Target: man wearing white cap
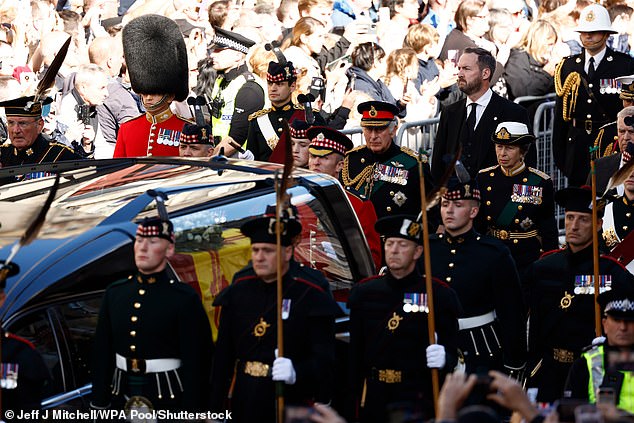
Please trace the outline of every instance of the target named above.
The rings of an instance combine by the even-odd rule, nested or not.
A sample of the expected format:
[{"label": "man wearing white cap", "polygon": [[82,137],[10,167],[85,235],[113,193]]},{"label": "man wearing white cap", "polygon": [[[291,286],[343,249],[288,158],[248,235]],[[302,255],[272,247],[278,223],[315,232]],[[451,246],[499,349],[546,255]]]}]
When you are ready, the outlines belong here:
[{"label": "man wearing white cap", "polygon": [[590,161],[589,150],[602,126],[614,120],[617,113],[621,106],[617,96],[617,85],[615,77],[625,74],[634,73],[634,60],[626,54],[615,52],[606,46],[607,38],[616,31],[612,29],[608,11],[600,4],[593,4],[583,9],[579,19],[579,25],[576,29],[584,48],[584,52],[564,59],[557,67],[554,78],[557,96],[553,132],[553,152],[556,164],[568,178],[570,185],[581,185],[585,181]]}]

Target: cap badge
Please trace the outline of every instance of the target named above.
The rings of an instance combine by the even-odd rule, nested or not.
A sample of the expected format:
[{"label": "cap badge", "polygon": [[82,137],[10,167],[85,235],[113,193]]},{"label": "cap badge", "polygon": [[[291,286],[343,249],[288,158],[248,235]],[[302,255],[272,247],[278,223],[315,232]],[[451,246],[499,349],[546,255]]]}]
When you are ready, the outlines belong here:
[{"label": "cap badge", "polygon": [[470,193],[471,188],[469,184],[465,184],[464,186],[465,194],[464,192],[464,197],[466,198],[471,196],[471,191]]},{"label": "cap badge", "polygon": [[586,20],[587,22],[591,22],[594,21],[595,17],[593,12],[591,10],[586,16]]},{"label": "cap badge", "polygon": [[207,132],[206,128],[201,128],[201,138],[204,140],[208,138],[207,133]]},{"label": "cap badge", "polygon": [[323,133],[319,133],[316,137],[317,140],[322,141],[326,138],[325,137]]},{"label": "cap badge", "polygon": [[413,223],[409,226],[408,231],[408,235],[412,237],[417,237],[420,231],[420,224],[417,223]]},{"label": "cap badge", "polygon": [[375,106],[372,106],[369,111],[369,116],[374,118],[375,117],[378,115],[377,110],[373,107]]},{"label": "cap badge", "polygon": [[509,140],[511,137],[511,135],[505,127],[502,127],[496,134],[496,138],[502,140]]}]

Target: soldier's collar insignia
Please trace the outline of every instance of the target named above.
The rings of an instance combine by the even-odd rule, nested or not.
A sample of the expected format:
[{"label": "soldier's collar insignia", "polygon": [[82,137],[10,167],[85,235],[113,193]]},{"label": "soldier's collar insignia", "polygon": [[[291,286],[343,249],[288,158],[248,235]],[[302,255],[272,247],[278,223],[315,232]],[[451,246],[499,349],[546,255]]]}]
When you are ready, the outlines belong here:
[{"label": "soldier's collar insignia", "polygon": [[605,59],[609,62],[613,61],[613,57],[611,56],[609,56]]},{"label": "soldier's collar insignia", "polygon": [[595,17],[593,12],[589,12],[586,16],[586,20],[587,22],[591,22],[594,21]]},{"label": "soldier's collar insignia", "polygon": [[368,113],[370,117],[375,117],[379,114],[378,113],[374,106],[372,106],[369,111]]},{"label": "soldier's collar insignia", "polygon": [[511,137],[511,135],[505,127],[503,127],[495,134],[497,139],[504,140],[509,140]]},{"label": "soldier's collar insignia", "polygon": [[291,105],[289,104],[285,106],[281,109],[284,111],[287,111],[291,109]]},{"label": "soldier's collar insignia", "polygon": [[25,152],[27,156],[30,156],[34,154],[34,152],[32,148],[28,148]]}]

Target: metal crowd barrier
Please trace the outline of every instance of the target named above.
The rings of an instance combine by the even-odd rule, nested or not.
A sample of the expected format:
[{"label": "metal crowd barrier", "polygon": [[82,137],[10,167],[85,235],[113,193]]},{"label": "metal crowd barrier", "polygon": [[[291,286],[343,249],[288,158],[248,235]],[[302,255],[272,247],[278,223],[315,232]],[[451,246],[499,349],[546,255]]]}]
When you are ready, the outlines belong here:
[{"label": "metal crowd barrier", "polygon": [[[430,152],[435,139],[439,117],[430,119],[408,122],[402,122],[398,130],[395,138],[398,145],[405,146],[415,151],[419,151],[420,148]],[[361,127],[355,127],[342,130],[342,133],[349,135],[355,147],[363,144],[364,140]]]}]

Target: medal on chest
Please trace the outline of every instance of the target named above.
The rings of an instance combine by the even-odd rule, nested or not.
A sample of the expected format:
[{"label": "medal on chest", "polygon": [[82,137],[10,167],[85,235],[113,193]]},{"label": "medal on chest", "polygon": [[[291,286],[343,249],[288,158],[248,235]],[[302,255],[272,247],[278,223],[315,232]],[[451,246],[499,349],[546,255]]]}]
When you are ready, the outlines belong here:
[{"label": "medal on chest", "polygon": [[282,308],[281,312],[283,320],[287,320],[290,314],[291,304],[291,299],[283,299],[282,302]]},{"label": "medal on chest", "polygon": [[[578,295],[594,295],[594,279],[593,275],[575,275],[575,284],[574,293]],[[611,290],[611,275],[599,275],[599,293]]]},{"label": "medal on chest", "polygon": [[376,181],[382,181],[402,185],[407,185],[409,170],[393,166],[377,163],[374,170],[373,179]]},{"label": "medal on chest", "polygon": [[2,363],[0,373],[0,387],[3,389],[15,389],[18,384],[18,374],[19,364],[15,363]]},{"label": "medal on chest", "polygon": [[427,293],[405,293],[403,300],[403,311],[406,313],[415,313],[420,312],[429,313],[429,310],[427,300]]},{"label": "medal on chest", "polygon": [[165,129],[159,129],[157,137],[157,143],[160,145],[175,146],[175,147],[179,146],[180,142],[180,131]]},{"label": "medal on chest", "polygon": [[540,205],[542,202],[543,188],[541,187],[526,185],[518,184],[514,184],[511,199],[514,202],[519,203]]}]

